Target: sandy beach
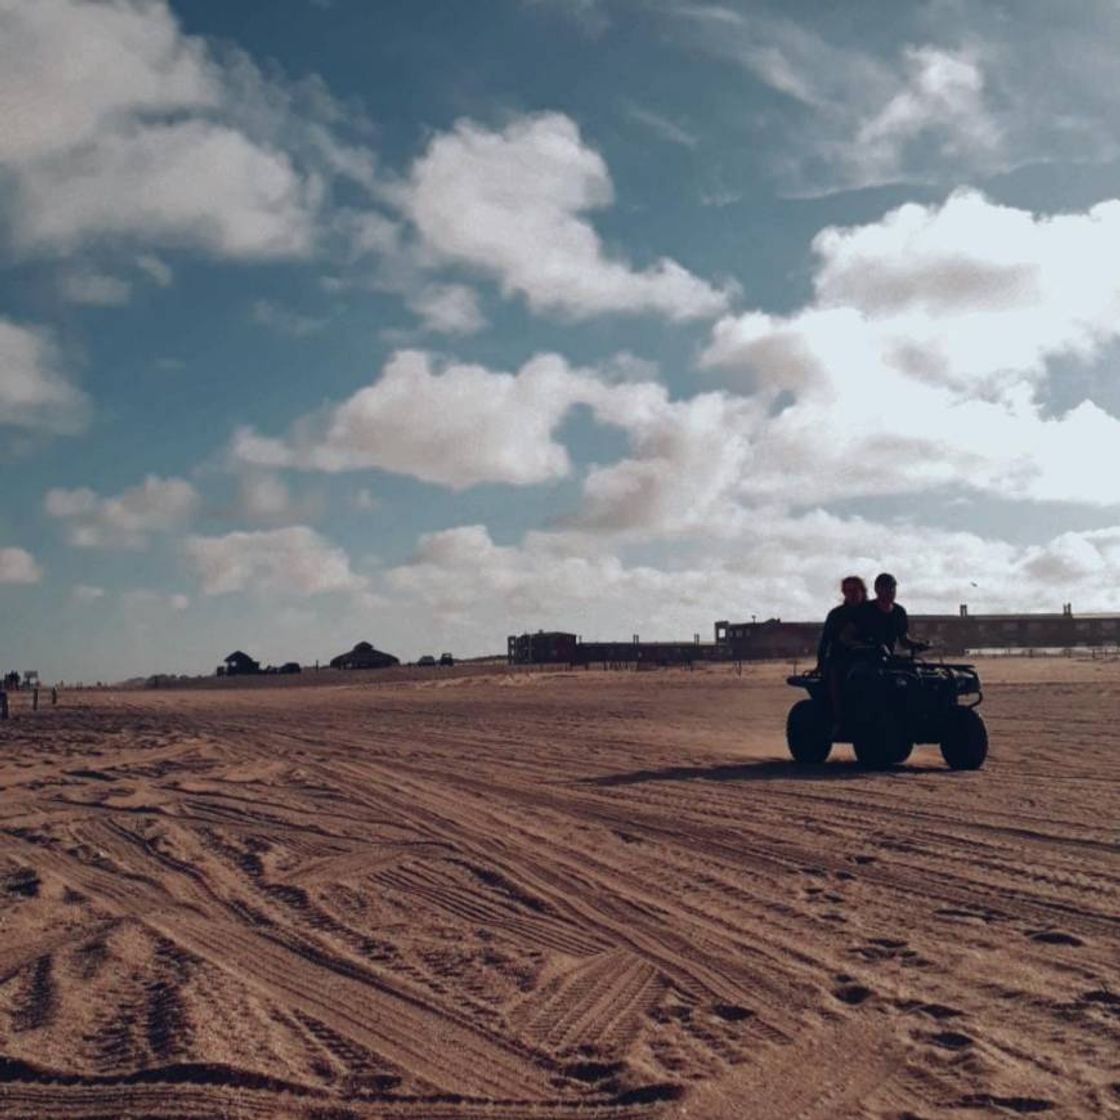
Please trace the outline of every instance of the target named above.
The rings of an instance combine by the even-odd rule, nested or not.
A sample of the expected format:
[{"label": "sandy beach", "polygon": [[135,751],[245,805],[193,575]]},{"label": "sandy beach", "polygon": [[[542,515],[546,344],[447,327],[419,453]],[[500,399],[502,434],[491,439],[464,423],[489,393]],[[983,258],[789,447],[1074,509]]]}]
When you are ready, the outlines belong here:
[{"label": "sandy beach", "polygon": [[1016,658],[982,663],[992,752],[984,771],[952,774],[928,746],[895,773],[861,773],[844,747],[827,766],[799,772],[786,759],[782,723],[796,694],[782,665],[641,673],[461,671],[362,675],[302,687],[63,693],[59,706],[31,713],[22,694],[0,732],[0,1106],[5,1118],[231,1117],[309,1120],[616,1117],[921,1119],[1039,1114],[1083,1118],[1120,1114],[1120,663]]}]

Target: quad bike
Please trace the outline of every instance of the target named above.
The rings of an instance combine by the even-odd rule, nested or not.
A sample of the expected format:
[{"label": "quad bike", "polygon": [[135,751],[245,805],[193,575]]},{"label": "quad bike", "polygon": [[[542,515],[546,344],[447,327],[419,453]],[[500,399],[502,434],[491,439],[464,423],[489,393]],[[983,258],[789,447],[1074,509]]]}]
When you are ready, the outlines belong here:
[{"label": "quad bike", "polygon": [[792,758],[798,763],[817,764],[825,762],[835,742],[850,742],[860,766],[880,771],[907,761],[915,744],[939,744],[946,765],[955,770],[976,770],[984,764],[989,743],[985,724],[976,709],[982,699],[980,680],[974,665],[932,663],[914,656],[896,656],[884,650],[862,651],[853,661],[841,685],[843,719],[835,726],[827,678],[816,670],[787,677],[787,684],[807,690],[810,696],[795,703],[787,718],[787,741]]}]

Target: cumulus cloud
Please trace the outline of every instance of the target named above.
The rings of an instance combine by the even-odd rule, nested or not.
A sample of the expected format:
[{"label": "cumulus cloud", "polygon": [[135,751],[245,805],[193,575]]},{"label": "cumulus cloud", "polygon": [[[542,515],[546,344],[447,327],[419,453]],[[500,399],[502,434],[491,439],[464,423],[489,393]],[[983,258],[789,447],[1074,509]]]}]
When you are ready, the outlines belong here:
[{"label": "cumulus cloud", "polygon": [[22,324],[0,317],[0,426],[46,433],[70,434],[84,427],[89,411],[87,398],[63,372],[61,357],[50,333],[42,328]]},{"label": "cumulus cloud", "polygon": [[[369,154],[338,139],[342,111],[314,81],[294,86],[264,77],[246,57],[230,50],[220,54],[200,39],[183,33],[165,0],[5,0],[0,5],[0,112],[7,124],[0,139],[0,173],[7,172],[11,241],[26,254],[54,254],[126,240],[193,249],[239,259],[306,256],[313,248],[327,183],[338,176],[370,184]],[[154,256],[141,254],[137,263],[160,285],[171,280],[165,265]]]},{"label": "cumulus cloud", "polygon": [[302,180],[285,154],[262,149],[238,131],[207,121],[189,121],[138,126],[101,138],[93,151],[69,152],[21,167],[16,181],[14,234],[17,245],[28,250],[68,250],[92,239],[132,236],[148,243],[201,248],[221,256],[253,258],[307,255],[312,245],[317,184]]},{"label": "cumulus cloud", "polygon": [[462,526],[423,536],[411,560],[388,571],[387,585],[421,616],[477,649],[481,634],[496,647],[507,632],[536,628],[573,630],[587,638],[640,634],[646,638],[686,638],[697,631],[709,636],[714,619],[761,617],[818,619],[836,594],[839,575],[860,571],[870,580],[878,570],[894,570],[901,580],[900,597],[913,612],[955,612],[962,601],[985,611],[1036,609],[1072,601],[1083,609],[1120,609],[1120,528],[1065,534],[1042,545],[1023,546],[970,533],[841,517],[819,510],[796,516],[771,509],[725,542],[705,541],[673,563],[629,563],[611,543],[581,534],[531,532],[514,545],[497,545],[483,525]]},{"label": "cumulus cloud", "polygon": [[754,465],[752,442],[761,418],[759,403],[724,393],[704,393],[685,401],[670,401],[663,386],[637,382],[621,392],[597,394],[591,405],[597,420],[627,430],[631,455],[615,464],[593,467],[583,481],[584,508],[569,522],[587,530],[675,536],[698,529],[717,537],[736,529],[746,514],[739,499]]},{"label": "cumulus cloud", "polygon": [[1041,216],[991,203],[975,192],[960,192],[939,206],[904,206],[865,226],[825,229],[815,239],[815,298],[805,307],[783,317],[751,312],[718,321],[701,363],[745,380],[749,396],[722,391],[676,401],[652,378],[657,370],[626,354],[598,369],[575,369],[555,355],[536,357],[514,375],[451,362],[440,367],[424,352],[401,352],[390,361],[380,379],[344,402],[302,420],[281,440],[242,429],[232,445],[235,460],[260,466],[338,471],[377,467],[458,489],[488,481],[528,486],[567,477],[574,468],[557,432],[573,408],[584,405],[596,422],[625,432],[630,450],[622,460],[588,467],[581,504],[563,523],[585,531],[652,537],[734,533],[762,505],[791,505],[950,488],[1024,500],[1120,505],[1117,461],[1120,421],[1089,398],[1057,415],[1039,403],[1057,357],[1093,361],[1117,335],[1119,203],[1107,202],[1080,214]]},{"label": "cumulus cloud", "polygon": [[758,403],[723,392],[706,393],[687,401],[671,401],[664,386],[647,379],[657,368],[625,352],[608,361],[604,370],[576,369],[555,354],[537,355],[515,373],[496,372],[477,365],[449,363],[438,369],[429,353],[402,350],[391,359],[377,381],[336,406],[297,422],[286,439],[271,438],[244,427],[236,433],[230,450],[234,462],[264,470],[286,467],[335,472],[380,468],[458,490],[486,482],[522,486],[553,482],[572,473],[568,449],[556,437],[557,430],[576,405],[586,406],[598,423],[625,431],[631,454],[615,464],[592,466],[583,483],[584,507],[568,519],[570,524],[597,531],[678,534],[702,525],[716,525],[718,532],[741,516],[735,504],[750,466],[752,433],[766,413]]},{"label": "cumulus cloud", "polygon": [[236,498],[227,514],[237,520],[260,525],[288,525],[313,521],[322,513],[323,495],[313,492],[295,493],[278,471],[247,465],[238,465],[235,470]]},{"label": "cumulus cloud", "polygon": [[297,424],[287,440],[269,439],[244,428],[235,435],[232,450],[235,460],[264,467],[292,466],[334,472],[375,467],[408,475],[454,489],[463,489],[486,481],[523,485],[558,479],[571,470],[567,450],[552,437],[554,431],[587,383],[555,355],[534,358],[516,374],[496,373],[478,365],[451,364],[437,371],[429,354],[405,350],[392,356],[378,380],[324,414]]},{"label": "cumulus cloud", "polygon": [[43,574],[33,555],[22,548],[14,547],[0,547],[0,584],[32,584],[40,582]]},{"label": "cumulus cloud", "polygon": [[1120,486],[1112,469],[1120,442],[1120,422],[1089,399],[1059,416],[1044,414],[1038,395],[1058,356],[1093,361],[1117,335],[1119,203],[1110,200],[1083,213],[1039,217],[962,191],[938,206],[907,205],[864,227],[823,230],[814,241],[816,299],[810,306],[783,318],[752,312],[718,322],[701,364],[742,374],[763,395],[789,394],[784,406],[760,429],[750,490],[760,495],[789,494],[810,502],[846,495],[913,491],[953,484],[1015,498],[1120,504]]},{"label": "cumulus cloud", "polygon": [[91,270],[82,270],[65,274],[60,281],[60,291],[64,300],[73,304],[96,306],[122,306],[129,301],[131,294],[131,285],[121,278]]},{"label": "cumulus cloud", "polygon": [[475,291],[463,284],[429,284],[412,294],[408,300],[408,305],[420,318],[425,328],[433,332],[462,335],[476,333],[486,325]]},{"label": "cumulus cloud", "polygon": [[71,590],[71,598],[75,603],[84,604],[89,604],[97,601],[103,598],[105,594],[104,588],[95,585],[83,584],[75,584]]},{"label": "cumulus cloud", "polygon": [[666,257],[643,270],[607,254],[586,213],[611,205],[614,187],[601,155],[585,144],[574,121],[560,113],[547,113],[517,118],[499,133],[464,119],[450,132],[438,135],[415,165],[399,199],[430,251],[446,261],[471,266],[497,279],[506,295],[522,295],[535,312],[556,312],[579,319],[610,312],[657,313],[677,321],[714,316],[727,306],[727,295]]},{"label": "cumulus cloud", "polygon": [[142,483],[109,497],[102,497],[89,488],[54,488],[45,493],[44,506],[47,515],[67,523],[67,540],[72,546],[81,548],[138,549],[146,547],[152,533],[167,533],[182,528],[196,512],[200,501],[198,493],[190,483],[182,479],[148,475]]},{"label": "cumulus cloud", "polygon": [[210,596],[250,590],[258,592],[308,596],[337,591],[363,591],[366,582],[352,571],[346,553],[307,526],[293,526],[280,529],[256,531],[239,531],[216,537],[190,536],[183,543],[183,553],[189,567],[199,580],[202,594]]}]

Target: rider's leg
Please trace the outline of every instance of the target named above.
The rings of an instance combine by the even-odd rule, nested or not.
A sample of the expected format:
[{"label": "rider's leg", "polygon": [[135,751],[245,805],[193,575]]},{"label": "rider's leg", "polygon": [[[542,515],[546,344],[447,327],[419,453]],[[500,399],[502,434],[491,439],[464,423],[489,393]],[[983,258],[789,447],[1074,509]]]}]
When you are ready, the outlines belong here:
[{"label": "rider's leg", "polygon": [[834,660],[829,663],[827,670],[828,687],[831,705],[832,723],[832,737],[835,738],[839,734],[842,715],[842,690],[844,673],[842,664]]}]

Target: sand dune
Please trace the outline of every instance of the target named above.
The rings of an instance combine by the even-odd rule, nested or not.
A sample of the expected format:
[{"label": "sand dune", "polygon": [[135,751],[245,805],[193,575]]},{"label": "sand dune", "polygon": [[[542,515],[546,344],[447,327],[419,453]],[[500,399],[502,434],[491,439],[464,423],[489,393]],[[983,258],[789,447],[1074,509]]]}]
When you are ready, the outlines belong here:
[{"label": "sand dune", "polygon": [[469,673],[293,688],[67,694],[61,706],[0,723],[0,1111],[6,1117],[289,1117],[304,1120],[619,1117],[890,1118],[1116,1115],[1120,1108],[1120,733],[1116,725],[1120,665],[1058,660],[985,664],[992,756],[981,773],[949,773],[930,747],[895,774],[862,774],[842,748],[826,768],[799,774],[784,760],[783,718],[796,693],[782,685],[783,667],[649,673]]}]

